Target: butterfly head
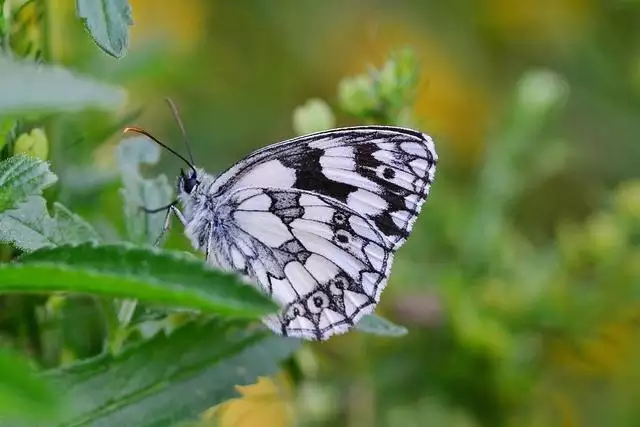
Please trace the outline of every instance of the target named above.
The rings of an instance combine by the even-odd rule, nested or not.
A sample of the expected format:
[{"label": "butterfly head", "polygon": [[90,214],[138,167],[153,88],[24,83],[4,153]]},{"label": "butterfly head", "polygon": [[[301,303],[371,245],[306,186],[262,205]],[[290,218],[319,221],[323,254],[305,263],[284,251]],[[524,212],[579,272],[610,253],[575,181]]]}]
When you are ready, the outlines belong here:
[{"label": "butterfly head", "polygon": [[194,169],[186,173],[182,168],[180,171],[180,175],[178,179],[178,193],[183,193],[189,195],[193,192],[195,188],[199,183],[196,170]]}]

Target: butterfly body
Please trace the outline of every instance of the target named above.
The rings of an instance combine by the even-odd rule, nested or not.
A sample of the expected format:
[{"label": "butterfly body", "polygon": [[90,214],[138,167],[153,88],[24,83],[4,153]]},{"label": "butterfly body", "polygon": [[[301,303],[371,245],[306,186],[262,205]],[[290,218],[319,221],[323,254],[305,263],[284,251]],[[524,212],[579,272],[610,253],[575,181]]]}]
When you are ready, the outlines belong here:
[{"label": "butterfly body", "polygon": [[293,139],[266,147],[251,154],[215,178],[204,171],[195,168],[188,174],[181,172],[178,182],[178,197],[182,210],[174,205],[170,209],[185,225],[185,233],[195,248],[203,251],[209,263],[221,269],[238,273],[271,297],[283,308],[279,313],[264,318],[263,322],[276,333],[315,340],[324,340],[333,335],[346,332],[366,314],[373,312],[388,279],[395,251],[405,242],[427,196],[434,178],[437,156],[430,137],[417,131],[394,127],[367,126],[329,130]]}]

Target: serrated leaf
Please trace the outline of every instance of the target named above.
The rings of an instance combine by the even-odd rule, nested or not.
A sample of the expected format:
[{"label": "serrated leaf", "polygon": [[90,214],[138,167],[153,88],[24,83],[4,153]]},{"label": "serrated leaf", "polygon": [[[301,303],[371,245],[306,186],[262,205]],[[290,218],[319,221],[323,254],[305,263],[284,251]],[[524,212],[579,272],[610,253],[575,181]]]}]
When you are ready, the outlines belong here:
[{"label": "serrated leaf", "polygon": [[144,178],[139,171],[140,165],[154,165],[159,161],[161,152],[157,145],[144,137],[134,137],[123,140],[118,147],[117,153],[123,186],[121,193],[123,198],[127,232],[129,240],[138,243],[152,244],[157,238],[162,228],[165,216],[164,212],[148,214],[140,210],[141,207],[153,209],[166,205],[172,201],[173,190],[164,174],[152,179]]},{"label": "serrated leaf", "polygon": [[141,345],[128,348],[116,356],[103,356],[87,362],[50,372],[47,376],[68,396],[73,405],[65,414],[64,426],[94,426],[145,427],[166,426],[195,419],[207,409],[237,395],[234,386],[254,383],[259,376],[266,376],[276,372],[278,362],[292,354],[302,344],[299,340],[275,336],[260,330],[247,331],[247,324],[239,321],[232,322],[215,320],[202,325],[191,323],[177,330],[168,337],[159,335]]},{"label": "serrated leaf", "polygon": [[131,298],[176,307],[199,310],[214,314],[252,318],[275,312],[277,306],[265,295],[253,287],[242,282],[233,275],[211,269],[205,262],[181,252],[166,251],[123,244],[97,245],[86,243],[77,246],[66,245],[55,248],[44,248],[23,256],[18,263],[0,265],[0,292],[61,292],[85,293],[118,298]]},{"label": "serrated leaf", "polygon": [[5,425],[6,420],[43,419],[50,419],[57,411],[58,398],[50,384],[41,378],[36,377],[34,371],[29,366],[26,360],[18,355],[3,348],[0,352],[0,424]]},{"label": "serrated leaf", "polygon": [[105,52],[113,57],[120,58],[125,55],[128,45],[128,26],[133,24],[131,13],[131,8],[127,0],[77,0],[76,5],[78,17],[82,19],[87,30],[96,44]]},{"label": "serrated leaf", "polygon": [[40,195],[44,189],[57,181],[57,177],[50,171],[47,163],[26,155],[17,155],[0,162],[0,213],[13,207],[31,195]]},{"label": "serrated leaf", "polygon": [[379,335],[395,337],[403,336],[408,332],[406,328],[395,324],[385,319],[374,314],[364,316],[356,325],[355,328],[363,332]]},{"label": "serrated leaf", "polygon": [[0,116],[33,112],[56,111],[77,111],[91,107],[109,109],[117,109],[124,105],[126,98],[126,94],[122,89],[99,82],[87,77],[81,76],[59,66],[38,64],[32,62],[15,60],[0,55],[0,98]]},{"label": "serrated leaf", "polygon": [[59,203],[53,203],[53,217],[48,212],[45,199],[39,196],[32,196],[13,209],[0,213],[0,241],[12,244],[25,251],[32,251],[49,246],[56,246],[64,244],[75,244],[101,241],[100,237],[91,225]]}]

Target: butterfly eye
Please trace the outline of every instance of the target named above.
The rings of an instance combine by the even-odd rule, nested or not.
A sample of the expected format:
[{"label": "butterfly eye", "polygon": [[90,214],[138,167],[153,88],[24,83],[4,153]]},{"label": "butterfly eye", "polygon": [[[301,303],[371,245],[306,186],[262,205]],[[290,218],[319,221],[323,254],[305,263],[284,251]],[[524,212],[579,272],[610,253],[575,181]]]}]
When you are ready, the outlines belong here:
[{"label": "butterfly eye", "polygon": [[188,177],[181,171],[182,190],[186,193],[190,194],[198,183],[197,178],[195,171]]}]

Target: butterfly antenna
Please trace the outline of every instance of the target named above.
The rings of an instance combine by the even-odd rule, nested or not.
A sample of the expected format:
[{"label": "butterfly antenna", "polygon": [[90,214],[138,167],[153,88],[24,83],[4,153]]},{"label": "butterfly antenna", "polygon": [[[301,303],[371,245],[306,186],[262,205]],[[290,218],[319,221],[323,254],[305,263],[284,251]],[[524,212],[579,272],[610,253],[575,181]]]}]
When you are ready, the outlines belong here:
[{"label": "butterfly antenna", "polygon": [[176,106],[171,99],[167,97],[165,100],[171,109],[172,113],[180,128],[183,138],[186,147],[192,164],[195,164],[188,140],[185,128],[181,120]]},{"label": "butterfly antenna", "polygon": [[162,147],[177,157],[182,160],[191,168],[195,174],[196,170],[192,162],[188,161],[187,159],[165,144],[161,142],[156,138],[152,135],[146,131],[140,128],[136,127],[127,127],[123,129],[123,133],[135,133],[143,135],[149,138]]}]

